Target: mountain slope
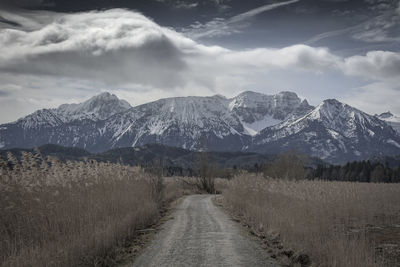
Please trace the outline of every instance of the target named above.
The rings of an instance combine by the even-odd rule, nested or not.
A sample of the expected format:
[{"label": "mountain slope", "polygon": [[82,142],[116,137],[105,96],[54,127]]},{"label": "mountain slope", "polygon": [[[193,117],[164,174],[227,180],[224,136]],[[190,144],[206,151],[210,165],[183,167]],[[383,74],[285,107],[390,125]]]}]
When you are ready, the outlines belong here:
[{"label": "mountain slope", "polygon": [[366,159],[372,156],[379,155],[392,155],[400,153],[400,137],[391,127],[381,120],[331,98],[325,101],[308,114],[300,118],[287,120],[279,124],[265,129],[254,139],[253,143],[248,150],[250,151],[278,153],[290,149],[296,149],[330,162],[346,162],[352,160]]},{"label": "mountain slope", "polygon": [[[216,151],[239,151],[245,148],[251,140],[251,136],[267,126],[257,128],[253,125],[261,124],[267,120],[273,122],[272,125],[280,122],[287,117],[297,114],[303,115],[312,108],[308,103],[300,100],[295,93],[283,92],[273,96],[264,95],[252,92],[245,92],[231,99],[218,95],[209,97],[182,97],[163,99],[135,107],[124,113],[118,114],[106,120],[104,129],[111,134],[109,146],[114,147],[139,146],[150,143],[158,143],[195,150],[204,149],[210,149]],[[288,97],[292,102],[285,101]]]},{"label": "mountain slope", "polygon": [[215,150],[241,150],[243,145],[247,142],[248,137],[244,135],[244,129],[237,117],[232,115],[226,108],[227,99],[217,96],[212,97],[192,97],[163,99],[136,107],[124,113],[118,114],[105,121],[105,129],[112,134],[110,147],[140,146],[149,143],[161,143],[167,145],[191,149],[200,149],[206,146],[211,147]]}]

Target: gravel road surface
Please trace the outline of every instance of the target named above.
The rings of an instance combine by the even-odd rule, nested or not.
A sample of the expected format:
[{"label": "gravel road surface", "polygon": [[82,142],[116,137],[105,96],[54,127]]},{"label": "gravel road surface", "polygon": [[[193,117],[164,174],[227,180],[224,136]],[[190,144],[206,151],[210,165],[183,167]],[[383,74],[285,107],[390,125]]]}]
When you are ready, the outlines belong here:
[{"label": "gravel road surface", "polygon": [[228,216],[212,203],[213,195],[193,195],[185,198],[172,214],[173,218],[168,221],[163,225],[163,229],[158,233],[149,245],[136,260],[133,265],[142,267],[149,266],[170,266],[174,267],[181,266],[249,266],[253,267],[262,266],[279,266],[259,245],[256,240],[254,240],[243,231],[238,224],[230,220]]}]

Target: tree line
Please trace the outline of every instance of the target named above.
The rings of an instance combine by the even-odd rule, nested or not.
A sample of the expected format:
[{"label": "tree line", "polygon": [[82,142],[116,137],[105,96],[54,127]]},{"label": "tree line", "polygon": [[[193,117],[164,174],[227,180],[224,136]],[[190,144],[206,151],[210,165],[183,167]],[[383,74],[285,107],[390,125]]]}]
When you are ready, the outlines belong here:
[{"label": "tree line", "polygon": [[[308,157],[300,153],[294,151],[291,151],[278,155],[274,161],[262,164],[257,162],[253,165],[234,166],[231,168],[222,168],[215,165],[207,160],[208,172],[208,176],[231,179],[237,174],[242,172],[257,173],[261,173],[266,177],[277,179],[298,180],[306,179],[311,180],[341,181],[362,182],[400,183],[400,166],[394,167],[390,167],[388,163],[373,162],[368,160],[351,162],[344,165],[340,165],[320,164],[316,166],[310,166],[310,161]],[[163,176],[182,176],[197,177],[202,176],[202,169],[205,166],[204,159],[198,161],[198,166],[191,167],[171,166],[162,165]],[[156,168],[154,164],[142,167],[153,173]]]},{"label": "tree line", "polygon": [[344,165],[327,165],[329,166],[318,165],[317,168],[310,170],[308,175],[310,179],[316,179],[334,181],[332,180],[339,181],[366,182],[400,183],[400,165],[396,168],[391,168],[388,164],[384,164],[377,162],[372,162],[368,161],[361,161],[351,162]]},{"label": "tree line", "polygon": [[294,151],[290,151],[280,155],[271,163],[265,164],[263,172],[265,177],[269,177],[277,179],[299,180],[303,179],[314,180],[341,181],[360,182],[389,183],[400,183],[400,165],[394,168],[390,167],[388,163],[372,162],[368,160],[350,162],[344,165],[338,165],[320,164],[315,167],[309,167],[309,159],[304,155]]}]

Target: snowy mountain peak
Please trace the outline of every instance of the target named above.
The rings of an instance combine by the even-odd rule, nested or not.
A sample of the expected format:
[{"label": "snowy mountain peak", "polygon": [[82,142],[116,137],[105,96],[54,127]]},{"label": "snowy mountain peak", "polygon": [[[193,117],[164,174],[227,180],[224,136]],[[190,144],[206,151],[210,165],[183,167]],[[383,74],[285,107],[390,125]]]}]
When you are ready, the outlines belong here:
[{"label": "snowy mountain peak", "polygon": [[50,110],[46,109],[42,109],[42,110],[35,111],[35,112],[23,118],[19,119],[16,123],[20,124],[22,128],[27,129],[35,128],[52,127],[58,126],[62,124],[63,122]]},{"label": "snowy mountain peak", "polygon": [[[272,113],[273,110],[277,109],[278,113],[284,113],[282,114],[274,114],[278,117],[275,119],[279,119],[283,120],[285,116],[289,115],[292,111],[302,104],[302,100],[298,97],[296,93],[292,92],[284,91],[279,93],[275,95],[267,95],[251,91],[246,91],[231,99],[232,100],[229,105],[231,110],[238,108],[258,108],[263,107],[267,109]],[[303,105],[308,105],[308,101],[304,101]]]},{"label": "snowy mountain peak", "polygon": [[130,104],[124,100],[120,100],[116,95],[105,92],[90,98],[90,99],[78,104],[64,104],[53,110],[64,122],[68,122],[73,120],[82,119],[90,119],[95,121],[99,120],[103,120],[113,115],[124,111],[131,108]]},{"label": "snowy mountain peak", "polygon": [[335,108],[340,109],[346,107],[347,105],[341,102],[336,99],[326,99],[320,104],[320,108],[326,108],[324,109]]},{"label": "snowy mountain peak", "polygon": [[230,110],[232,110],[236,108],[254,108],[260,105],[262,105],[270,101],[271,96],[251,91],[245,91],[236,96],[236,97],[232,98],[230,104],[229,103]]},{"label": "snowy mountain peak", "polygon": [[387,112],[385,112],[379,115],[375,114],[377,115],[374,116],[384,121],[390,125],[390,126],[400,134],[400,117],[393,114],[389,111]]},{"label": "snowy mountain peak", "polygon": [[386,119],[394,117],[394,115],[389,111],[382,113],[379,115],[376,114],[374,115],[382,119]]},{"label": "snowy mountain peak", "polygon": [[264,129],[260,134],[256,136],[251,149],[258,151],[272,150],[280,152],[292,147],[328,161],[344,162],[356,159],[364,159],[376,154],[395,154],[399,153],[400,143],[400,138],[391,127],[381,120],[374,116],[369,115],[355,108],[341,102],[335,99],[329,99],[324,101],[313,110],[304,116],[296,118],[290,118],[277,125]]},{"label": "snowy mountain peak", "polygon": [[367,114],[357,109],[339,101],[335,99],[327,99],[322,102],[315,110],[311,112],[309,118],[312,119],[318,119],[324,122],[327,127],[338,128],[347,128],[351,121],[353,124],[357,122],[361,123],[365,123],[367,121],[373,123],[374,125],[378,123],[374,117]]},{"label": "snowy mountain peak", "polygon": [[228,99],[226,97],[220,94],[217,94],[212,97],[222,99]]},{"label": "snowy mountain peak", "polygon": [[249,91],[245,91],[237,95],[235,98],[252,98],[260,96],[265,96],[265,94],[260,93],[252,91],[247,90]]},{"label": "snowy mountain peak", "polygon": [[93,98],[105,98],[103,99],[112,98],[117,98],[115,95],[108,92],[103,92],[97,95],[92,97]]},{"label": "snowy mountain peak", "polygon": [[382,120],[393,122],[395,122],[400,123],[400,117],[393,114],[389,111],[387,112],[382,113],[379,115],[374,115],[377,117]]},{"label": "snowy mountain peak", "polygon": [[276,98],[280,98],[296,100],[300,99],[296,93],[295,92],[287,91],[280,91],[279,93],[275,95]]}]

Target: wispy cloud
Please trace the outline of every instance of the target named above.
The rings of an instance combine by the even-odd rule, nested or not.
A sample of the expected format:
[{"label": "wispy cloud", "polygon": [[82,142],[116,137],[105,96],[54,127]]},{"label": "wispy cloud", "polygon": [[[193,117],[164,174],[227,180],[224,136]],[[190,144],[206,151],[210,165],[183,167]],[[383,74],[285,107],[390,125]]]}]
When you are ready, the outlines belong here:
[{"label": "wispy cloud", "polygon": [[237,15],[227,19],[221,18],[216,18],[208,22],[203,24],[198,22],[190,27],[182,30],[187,36],[193,39],[198,39],[206,37],[211,37],[229,35],[240,32],[240,30],[248,26],[249,25],[246,21],[253,17],[265,12],[284,6],[290,5],[300,1],[301,0],[291,0],[289,1],[279,2],[262,6],[248,11]]},{"label": "wispy cloud", "polygon": [[234,23],[242,21],[248,19],[264,12],[272,10],[280,7],[283,6],[289,5],[301,1],[299,0],[289,0],[291,1],[287,1],[270,4],[259,7],[243,13],[235,16],[227,20],[227,23]]},{"label": "wispy cloud", "polygon": [[322,40],[338,36],[340,36],[348,34],[352,32],[355,32],[361,29],[366,23],[364,22],[365,23],[358,24],[353,26],[340,29],[332,31],[330,31],[318,34],[309,39],[302,43],[309,45],[311,45],[321,40]]},{"label": "wispy cloud", "polygon": [[325,32],[314,36],[303,43],[310,45],[317,43],[319,41],[339,36],[346,36],[353,39],[370,43],[393,42],[400,42],[400,2],[396,3],[393,0],[392,2],[382,3],[370,6],[370,10],[376,11],[375,16],[355,25],[332,31]]}]

